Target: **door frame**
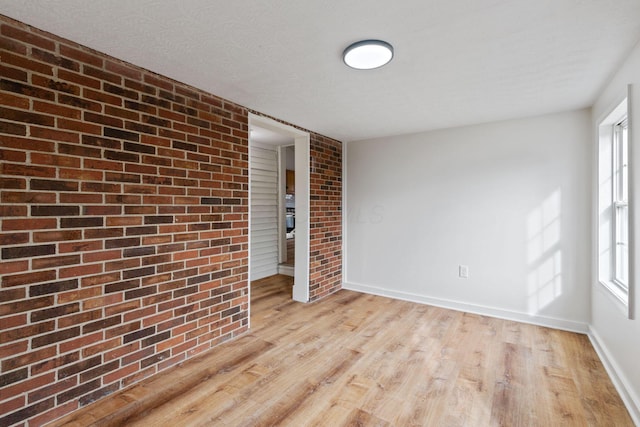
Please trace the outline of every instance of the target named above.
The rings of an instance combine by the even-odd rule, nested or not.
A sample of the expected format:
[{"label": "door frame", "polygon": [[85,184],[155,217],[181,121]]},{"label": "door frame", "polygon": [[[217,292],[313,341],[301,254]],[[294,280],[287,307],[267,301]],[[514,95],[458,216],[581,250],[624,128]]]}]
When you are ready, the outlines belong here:
[{"label": "door frame", "polygon": [[[266,117],[257,115],[249,112],[249,130],[253,126],[263,128],[276,132],[294,139],[295,153],[295,171],[296,193],[295,205],[296,213],[296,233],[293,300],[301,302],[308,302],[310,297],[309,282],[310,212],[310,134],[306,132]],[[251,280],[251,196],[251,177],[249,176],[249,251],[249,283]],[[249,136],[248,144],[251,145],[251,137]],[[249,164],[249,174],[251,170],[251,164]]]}]

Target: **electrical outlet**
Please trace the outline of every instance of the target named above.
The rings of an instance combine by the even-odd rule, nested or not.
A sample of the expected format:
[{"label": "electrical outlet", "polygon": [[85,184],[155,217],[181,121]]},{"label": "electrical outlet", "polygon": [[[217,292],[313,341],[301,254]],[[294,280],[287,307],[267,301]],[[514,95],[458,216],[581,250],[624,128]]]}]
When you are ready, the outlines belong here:
[{"label": "electrical outlet", "polygon": [[459,265],[459,277],[462,278],[468,278],[469,276],[469,267],[466,265]]}]

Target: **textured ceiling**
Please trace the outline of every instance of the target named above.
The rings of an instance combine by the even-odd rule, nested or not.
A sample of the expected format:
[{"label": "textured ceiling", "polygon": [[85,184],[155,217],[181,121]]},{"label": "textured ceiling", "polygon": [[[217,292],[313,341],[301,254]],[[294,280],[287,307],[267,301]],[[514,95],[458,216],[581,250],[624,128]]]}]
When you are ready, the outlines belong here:
[{"label": "textured ceiling", "polygon": [[[310,0],[213,1],[209,0],[0,0],[0,13],[231,100],[245,106],[344,141],[392,135],[589,107],[608,78],[640,38],[640,0],[345,0],[337,2]],[[380,38],[394,45],[396,55],[390,64],[377,70],[357,71],[343,65],[340,52],[352,42],[367,38]]]}]

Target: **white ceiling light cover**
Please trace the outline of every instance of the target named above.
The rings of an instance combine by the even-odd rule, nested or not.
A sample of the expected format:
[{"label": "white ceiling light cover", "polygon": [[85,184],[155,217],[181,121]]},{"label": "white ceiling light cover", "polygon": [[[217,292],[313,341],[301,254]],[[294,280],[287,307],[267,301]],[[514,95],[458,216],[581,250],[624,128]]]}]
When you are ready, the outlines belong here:
[{"label": "white ceiling light cover", "polygon": [[350,67],[357,69],[373,69],[378,68],[390,62],[393,57],[393,48],[389,43],[379,40],[364,40],[353,44],[346,48],[343,54],[344,62]]}]

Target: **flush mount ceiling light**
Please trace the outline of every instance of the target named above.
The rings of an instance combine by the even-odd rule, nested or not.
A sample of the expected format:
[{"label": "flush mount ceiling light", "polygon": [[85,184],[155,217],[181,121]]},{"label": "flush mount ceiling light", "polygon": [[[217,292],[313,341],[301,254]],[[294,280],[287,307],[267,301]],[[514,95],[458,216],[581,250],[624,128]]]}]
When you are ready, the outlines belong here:
[{"label": "flush mount ceiling light", "polygon": [[343,59],[346,65],[352,68],[359,69],[374,69],[382,66],[390,62],[393,57],[393,48],[389,43],[379,40],[364,40],[352,44],[345,49],[343,53]]}]

